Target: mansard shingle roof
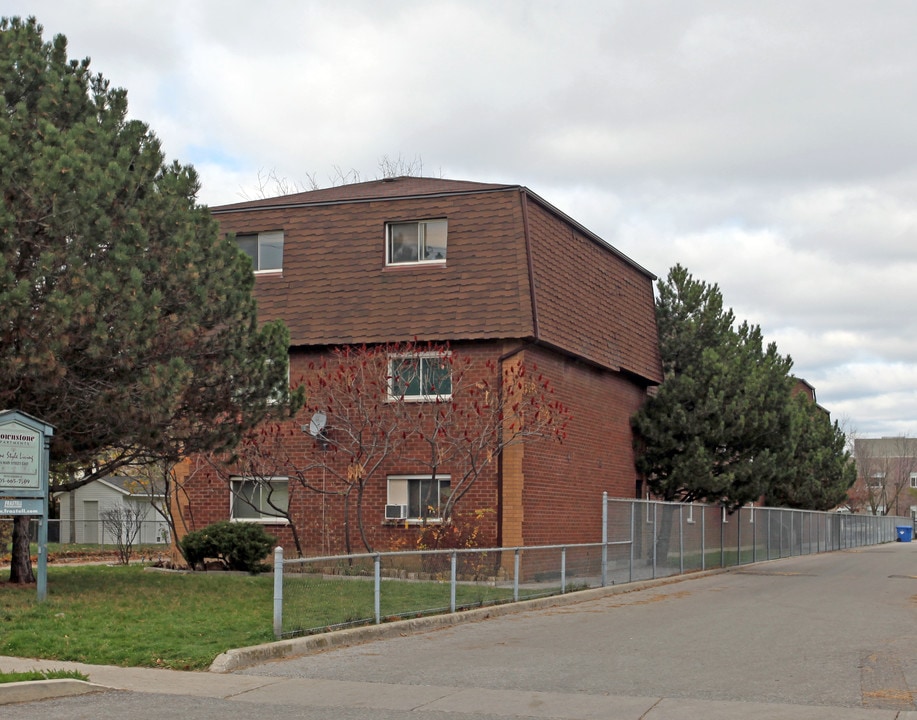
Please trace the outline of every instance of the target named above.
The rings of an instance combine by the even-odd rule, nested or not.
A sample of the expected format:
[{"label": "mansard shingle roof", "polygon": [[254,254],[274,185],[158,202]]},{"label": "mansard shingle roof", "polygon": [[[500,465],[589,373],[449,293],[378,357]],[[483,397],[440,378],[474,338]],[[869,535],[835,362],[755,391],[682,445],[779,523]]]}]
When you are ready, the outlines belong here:
[{"label": "mansard shingle roof", "polygon": [[[605,368],[625,371],[654,384],[661,381],[652,289],[653,275],[523,186],[408,177],[354,184],[212,208],[223,232],[244,233],[284,230],[283,272],[258,275],[255,287],[262,319],[283,319],[289,328],[293,346],[316,346],[418,339],[423,341],[526,340],[541,342]],[[446,264],[385,267],[385,227],[387,222],[445,218],[449,221]]]},{"label": "mansard shingle roof", "polygon": [[503,190],[519,186],[432,178],[410,177],[396,177],[358,183],[347,184],[316,190],[285,195],[271,198],[263,198],[212,208],[216,212],[246,209],[285,206],[307,205],[388,199],[395,199],[401,197],[427,197],[439,194],[474,193]]}]

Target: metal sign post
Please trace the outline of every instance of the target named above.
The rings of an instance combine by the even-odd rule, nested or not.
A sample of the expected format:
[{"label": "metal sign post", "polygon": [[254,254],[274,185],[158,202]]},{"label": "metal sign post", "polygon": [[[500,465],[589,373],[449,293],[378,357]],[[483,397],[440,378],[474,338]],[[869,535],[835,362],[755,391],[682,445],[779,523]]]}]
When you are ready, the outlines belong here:
[{"label": "metal sign post", "polygon": [[13,515],[39,516],[38,563],[37,592],[39,601],[43,601],[47,594],[47,547],[49,504],[49,449],[54,427],[20,411],[6,410],[0,412],[0,516]]}]

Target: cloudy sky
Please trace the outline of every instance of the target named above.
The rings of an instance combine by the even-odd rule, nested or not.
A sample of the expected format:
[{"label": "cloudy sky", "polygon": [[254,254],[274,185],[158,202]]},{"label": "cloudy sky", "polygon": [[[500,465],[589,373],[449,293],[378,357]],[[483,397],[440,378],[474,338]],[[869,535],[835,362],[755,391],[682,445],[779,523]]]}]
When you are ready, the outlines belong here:
[{"label": "cloudy sky", "polygon": [[766,337],[794,359],[794,372],[815,386],[819,402],[859,437],[917,433],[917,6],[912,0],[771,0],[760,2],[733,0],[259,0],[5,0],[3,15],[35,15],[50,34],[65,33],[73,57],[91,56],[94,69],[128,91],[132,115],[152,125],[170,158],[195,165],[203,181],[201,200],[210,206],[258,196],[259,178],[273,174],[299,186],[336,184],[346,175],[375,180],[383,158],[423,167],[423,175],[525,185],[662,278],[678,262],[699,278],[718,285],[738,317],[761,325]]}]

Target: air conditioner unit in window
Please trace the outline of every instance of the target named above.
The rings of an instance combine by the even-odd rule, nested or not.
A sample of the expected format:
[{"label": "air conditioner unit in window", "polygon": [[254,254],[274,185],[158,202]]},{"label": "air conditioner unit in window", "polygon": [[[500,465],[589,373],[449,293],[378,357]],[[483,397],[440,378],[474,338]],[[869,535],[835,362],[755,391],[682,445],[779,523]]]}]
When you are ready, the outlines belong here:
[{"label": "air conditioner unit in window", "polygon": [[406,519],[408,510],[407,505],[385,505],[385,520],[399,520]]}]

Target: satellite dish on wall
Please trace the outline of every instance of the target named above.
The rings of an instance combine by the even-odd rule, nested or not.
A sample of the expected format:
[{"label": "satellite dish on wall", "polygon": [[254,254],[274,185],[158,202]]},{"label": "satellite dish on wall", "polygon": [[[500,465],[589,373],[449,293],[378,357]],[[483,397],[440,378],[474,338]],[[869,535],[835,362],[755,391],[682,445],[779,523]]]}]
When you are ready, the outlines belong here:
[{"label": "satellite dish on wall", "polygon": [[314,437],[318,437],[322,432],[326,426],[327,418],[326,413],[319,411],[313,415],[309,425],[309,433]]}]

